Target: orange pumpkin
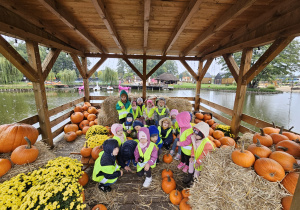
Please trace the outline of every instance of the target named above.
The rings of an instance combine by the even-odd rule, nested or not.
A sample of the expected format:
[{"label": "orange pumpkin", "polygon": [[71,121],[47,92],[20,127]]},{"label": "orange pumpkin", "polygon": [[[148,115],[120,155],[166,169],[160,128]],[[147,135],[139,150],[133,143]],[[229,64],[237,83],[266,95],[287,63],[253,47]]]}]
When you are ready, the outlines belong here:
[{"label": "orange pumpkin", "polygon": [[75,112],[71,115],[70,119],[71,117],[71,122],[75,124],[77,124],[81,122],[84,118],[84,117],[83,113],[79,112]]},{"label": "orange pumpkin", "polygon": [[12,165],[11,164],[10,160],[6,159],[1,159],[0,157],[0,177],[1,177],[7,173],[11,168]]},{"label": "orange pumpkin", "polygon": [[196,118],[194,120],[195,125],[196,124],[197,124],[203,121],[201,120],[200,120]]},{"label": "orange pumpkin", "polygon": [[94,210],[107,210],[106,206],[102,204],[98,204],[96,205],[91,209]]},{"label": "orange pumpkin", "polygon": [[209,114],[204,114],[203,120],[206,121],[206,120],[210,120],[211,119],[211,115]]},{"label": "orange pumpkin", "polygon": [[191,208],[189,204],[187,204],[187,203],[189,199],[188,198],[184,198],[180,203],[179,208],[179,210],[191,210]]},{"label": "orange pumpkin", "polygon": [[212,136],[214,131],[215,130],[210,127],[209,130],[209,135]]},{"label": "orange pumpkin", "polygon": [[89,123],[89,127],[91,127],[96,124],[95,123],[94,121],[90,121]]},{"label": "orange pumpkin", "polygon": [[162,179],[168,176],[169,175],[171,177],[173,177],[173,173],[172,170],[166,169],[165,168],[162,172]]},{"label": "orange pumpkin", "polygon": [[75,132],[77,136],[81,136],[83,134],[81,130],[79,130]]},{"label": "orange pumpkin", "polygon": [[5,124],[0,126],[0,153],[4,153],[11,152],[19,146],[21,145],[25,145],[27,144],[25,138],[24,140],[25,135],[31,142],[31,144],[35,144],[39,134],[38,130],[31,125],[25,124],[16,123],[12,124]]},{"label": "orange pumpkin", "polygon": [[81,192],[82,202],[84,202],[85,201],[85,197],[84,190]]},{"label": "orange pumpkin", "polygon": [[283,209],[284,210],[290,210],[291,205],[293,198],[293,196],[286,196],[288,197],[283,197],[281,201],[281,202]]},{"label": "orange pumpkin", "polygon": [[229,137],[223,137],[219,139],[218,139],[222,145],[235,146],[236,146],[236,143],[233,138]]},{"label": "orange pumpkin", "polygon": [[98,112],[96,108],[92,106],[90,106],[87,111],[89,112],[87,113],[93,114],[97,114]]},{"label": "orange pumpkin", "polygon": [[219,148],[221,146],[221,142],[218,140],[214,140],[212,141],[216,146],[217,147]]},{"label": "orange pumpkin", "polygon": [[182,196],[181,192],[177,190],[172,190],[169,195],[170,200],[172,204],[177,205],[179,205],[183,197]]},{"label": "orange pumpkin", "polygon": [[169,163],[168,164],[172,162],[173,158],[172,159],[172,155],[168,154],[166,154],[163,156],[163,160],[165,163]]},{"label": "orange pumpkin", "polygon": [[186,198],[190,196],[189,189],[183,189],[181,193],[182,193],[183,197]]},{"label": "orange pumpkin", "polygon": [[208,126],[211,126],[216,122],[212,119],[211,119],[206,122],[210,125]]},{"label": "orange pumpkin", "polygon": [[260,129],[261,133],[255,133],[253,137],[253,143],[257,143],[257,139],[259,139],[261,144],[267,147],[268,147],[272,146],[273,142],[273,141],[270,135],[264,133],[263,129]]},{"label": "orange pumpkin", "polygon": [[214,131],[216,128],[219,124],[220,123],[214,123],[211,127]]},{"label": "orange pumpkin", "polygon": [[162,189],[165,193],[169,194],[170,192],[176,188],[176,183],[174,179],[172,177],[169,176],[165,177],[162,181]]},{"label": "orange pumpkin", "polygon": [[89,126],[89,121],[87,120],[83,120],[81,123],[80,121],[79,128],[82,129],[84,128],[82,127]]},{"label": "orange pumpkin", "polygon": [[283,128],[283,126],[282,126],[279,133],[274,133],[270,134],[270,135],[272,139],[274,144],[276,144],[280,142],[281,141],[285,140],[289,140],[290,139],[286,136],[282,134]]},{"label": "orange pumpkin", "polygon": [[88,108],[89,107],[92,105],[88,102],[84,102],[84,106],[85,104]]},{"label": "orange pumpkin", "polygon": [[241,150],[236,150],[232,152],[231,157],[234,163],[245,168],[251,167],[254,163],[255,162],[255,158],[253,154],[249,151],[248,150],[244,150],[244,142],[243,140]]},{"label": "orange pumpkin", "polygon": [[83,105],[82,107],[82,111],[87,111],[88,107],[89,106]]},{"label": "orange pumpkin", "polygon": [[225,136],[223,132],[219,130],[214,130],[216,131],[213,131],[212,135],[215,139],[219,139]]},{"label": "orange pumpkin", "polygon": [[87,116],[87,120],[92,121],[94,121],[96,119],[96,115],[94,114],[90,114]]},{"label": "orange pumpkin", "polygon": [[64,132],[67,133],[72,131],[75,132],[79,130],[77,129],[79,129],[77,124],[68,124],[64,126]]},{"label": "orange pumpkin", "polygon": [[85,145],[86,146],[82,148],[80,152],[80,153],[82,156],[83,157],[90,157],[91,156],[92,148],[88,147],[88,143],[86,141]]},{"label": "orange pumpkin", "polygon": [[280,129],[276,128],[276,127],[273,121],[272,125],[273,123],[273,127],[267,127],[263,128],[263,131],[264,133],[270,135],[268,134],[275,133],[279,133]]},{"label": "orange pumpkin", "polygon": [[96,118],[94,121],[95,125],[98,125],[98,120]]},{"label": "orange pumpkin", "polygon": [[73,141],[77,138],[77,134],[75,132],[71,131],[72,132],[69,132],[64,135],[64,139],[69,142]]},{"label": "orange pumpkin", "polygon": [[34,162],[38,157],[39,153],[38,149],[34,146],[31,145],[31,141],[26,137],[24,137],[27,143],[27,147],[26,145],[22,145],[18,147],[12,152],[11,156],[11,160],[14,164],[21,165]]},{"label": "orange pumpkin", "polygon": [[82,107],[81,106],[77,106],[74,108],[74,112],[82,112]]},{"label": "orange pumpkin", "polygon": [[254,166],[254,170],[255,170],[257,174],[270,181],[273,182],[281,181],[284,177],[285,176],[285,172],[283,168],[279,163],[272,159],[268,158],[259,158],[258,156],[258,160],[255,161]]},{"label": "orange pumpkin", "polygon": [[127,140],[132,140],[134,139],[130,137],[126,137]]},{"label": "orange pumpkin", "polygon": [[276,151],[272,153],[271,154],[269,158],[270,158],[276,161],[282,166],[284,170],[288,172],[290,171],[294,171],[294,167],[293,169],[294,164],[297,164],[297,162],[295,158],[291,155],[285,152],[281,151]]},{"label": "orange pumpkin", "polygon": [[93,148],[91,154],[93,159],[95,160],[99,157],[99,153],[103,150],[103,147],[101,146],[97,146]]},{"label": "orange pumpkin", "polygon": [[296,187],[299,177],[299,174],[295,172],[292,172],[290,173],[283,179],[281,183],[285,188],[285,189],[293,195],[294,195],[294,194]]},{"label": "orange pumpkin", "polygon": [[88,183],[89,179],[88,174],[85,172],[84,172],[81,177],[80,177],[78,181],[80,185],[84,186]]},{"label": "orange pumpkin", "polygon": [[89,114],[87,111],[85,111],[83,113],[85,119],[86,117],[86,120]]},{"label": "orange pumpkin", "polygon": [[195,116],[197,119],[202,120],[204,117],[205,116],[201,113],[196,113]]},{"label": "orange pumpkin", "polygon": [[259,139],[257,139],[257,143],[256,144],[252,144],[248,146],[247,150],[251,152],[254,155],[256,155],[262,158],[266,158],[269,157],[272,152],[268,147],[261,145]]},{"label": "orange pumpkin", "polygon": [[284,151],[290,154],[296,158],[299,158],[300,156],[300,144],[290,140],[286,140],[282,141],[277,144],[276,143],[275,149],[276,147],[276,151]]},{"label": "orange pumpkin", "polygon": [[85,135],[88,130],[90,127],[91,126],[87,126],[83,127],[82,131],[84,135]]},{"label": "orange pumpkin", "polygon": [[286,138],[287,136],[289,140],[295,140],[300,137],[297,136],[297,135],[291,132],[282,132],[282,134],[286,136]]}]

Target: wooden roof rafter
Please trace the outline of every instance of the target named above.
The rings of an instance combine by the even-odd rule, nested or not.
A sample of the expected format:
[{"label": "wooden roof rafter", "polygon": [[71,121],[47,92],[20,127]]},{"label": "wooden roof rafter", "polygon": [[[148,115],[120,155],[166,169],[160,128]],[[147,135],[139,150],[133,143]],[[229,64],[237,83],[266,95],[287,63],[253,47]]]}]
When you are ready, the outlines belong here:
[{"label": "wooden roof rafter", "polygon": [[144,0],[144,30],[143,47],[143,53],[146,54],[148,45],[148,39],[149,27],[149,23],[151,7],[151,0]]},{"label": "wooden roof rafter", "polygon": [[97,69],[105,62],[107,58],[103,57],[105,58],[102,58],[91,68],[92,69],[87,72],[88,79],[89,78],[93,75],[91,74],[94,74]]},{"label": "wooden roof rafter", "polygon": [[199,77],[189,65],[185,60],[180,60],[180,61],[183,65],[193,77],[196,81],[197,81]]},{"label": "wooden roof rafter", "polygon": [[129,59],[125,58],[122,59],[131,67],[131,68],[142,80],[143,78],[144,77],[136,67],[131,63]]},{"label": "wooden roof rafter", "polygon": [[85,69],[83,65],[80,61],[77,55],[72,53],[70,55],[74,62],[77,68],[83,79],[87,79],[88,78],[87,71],[85,71]]},{"label": "wooden roof rafter", "polygon": [[51,49],[44,60],[42,64],[42,66],[43,80],[45,81],[52,68],[55,63],[55,62],[57,59],[61,51],[60,49]]}]

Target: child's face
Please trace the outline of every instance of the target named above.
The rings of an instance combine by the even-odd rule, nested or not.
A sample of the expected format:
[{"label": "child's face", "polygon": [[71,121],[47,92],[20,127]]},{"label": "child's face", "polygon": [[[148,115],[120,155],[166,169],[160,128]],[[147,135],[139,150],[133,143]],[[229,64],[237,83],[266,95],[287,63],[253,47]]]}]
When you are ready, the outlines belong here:
[{"label": "child's face", "polygon": [[168,127],[169,125],[170,124],[166,121],[163,121],[163,127]]},{"label": "child's face", "polygon": [[139,142],[143,144],[147,143],[147,139],[145,138],[141,138],[140,137]]},{"label": "child's face", "polygon": [[151,142],[156,143],[156,142],[158,139],[158,135],[155,135],[150,137]]},{"label": "child's face", "polygon": [[122,102],[126,102],[127,100],[127,99],[126,95],[121,95],[121,100]]},{"label": "child's face", "polygon": [[141,127],[141,126],[138,125],[133,128],[137,131],[139,131]]},{"label": "child's face", "polygon": [[158,105],[162,107],[163,105],[164,107],[164,101],[163,100],[159,100],[158,103]]},{"label": "child's face", "polygon": [[176,115],[171,115],[171,119],[176,119]]},{"label": "child's face", "polygon": [[128,119],[127,117],[127,122],[132,122],[132,118],[130,116]]},{"label": "child's face", "polygon": [[137,104],[140,105],[144,102],[138,101]]},{"label": "child's face", "polygon": [[132,106],[136,106],[136,102],[134,102],[136,101],[132,102]]},{"label": "child's face", "polygon": [[147,105],[148,107],[152,107],[152,103],[148,102]]},{"label": "child's face", "polygon": [[196,139],[197,140],[201,140],[202,139],[201,136],[197,135],[194,133],[194,135]]},{"label": "child's face", "polygon": [[119,136],[121,136],[123,134],[123,130],[121,129],[119,130],[115,133]]},{"label": "child's face", "polygon": [[119,148],[117,146],[113,151],[113,153],[112,151],[113,156],[117,156],[119,151]]}]

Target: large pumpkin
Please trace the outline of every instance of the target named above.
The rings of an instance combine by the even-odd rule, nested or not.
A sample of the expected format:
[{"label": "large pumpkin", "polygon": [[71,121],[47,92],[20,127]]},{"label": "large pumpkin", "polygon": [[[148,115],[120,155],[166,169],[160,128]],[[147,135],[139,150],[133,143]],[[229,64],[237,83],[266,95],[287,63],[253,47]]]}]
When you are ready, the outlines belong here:
[{"label": "large pumpkin", "polygon": [[274,144],[276,144],[280,142],[281,141],[285,140],[289,140],[290,139],[286,136],[282,134],[283,128],[282,126],[279,133],[274,133],[270,134],[270,135],[272,139]]},{"label": "large pumpkin", "polygon": [[99,153],[103,150],[103,147],[101,146],[97,146],[93,148],[91,154],[93,159],[95,160],[99,157]]},{"label": "large pumpkin", "polygon": [[285,172],[283,168],[279,163],[272,159],[268,158],[260,158],[254,162],[254,170],[255,170],[257,174],[270,181],[273,182],[281,181],[284,177],[285,176]]},{"label": "large pumpkin", "polygon": [[287,189],[293,196],[296,188],[296,186],[299,178],[299,174],[295,172],[292,172],[290,173],[283,179],[281,183],[282,183],[282,184],[285,188],[286,189]]},{"label": "large pumpkin", "polygon": [[252,144],[248,146],[247,150],[251,152],[254,155],[256,155],[262,158],[266,158],[269,157],[272,152],[269,148],[263,145],[262,146],[259,139],[257,139],[257,143],[256,144]]},{"label": "large pumpkin", "polygon": [[223,132],[219,130],[215,130],[212,135],[215,139],[219,139],[225,136]]},{"label": "large pumpkin", "polygon": [[35,144],[39,134],[38,130],[31,125],[25,124],[13,123],[15,124],[5,124],[0,126],[0,153],[4,153],[11,152],[19,146],[28,144],[24,138],[26,136],[31,142],[31,144]]},{"label": "large pumpkin", "polygon": [[74,112],[71,116],[70,118],[72,123],[77,124],[81,122],[84,118],[84,117],[83,113],[79,112]]},{"label": "large pumpkin", "polygon": [[87,116],[87,120],[90,121],[94,121],[96,119],[96,115],[94,114],[90,114]]},{"label": "large pumpkin", "polygon": [[290,208],[293,198],[293,196],[288,196],[283,198],[282,198],[281,202],[283,209],[284,210],[290,210]]},{"label": "large pumpkin", "polygon": [[189,199],[187,198],[183,198],[185,199],[181,199],[183,200],[181,201],[179,206],[179,210],[191,210],[191,208],[189,204],[187,204],[187,203]]},{"label": "large pumpkin", "polygon": [[0,159],[0,177],[1,177],[8,172],[11,168],[11,164],[10,160],[6,159]]},{"label": "large pumpkin", "polygon": [[236,146],[236,143],[233,138],[229,137],[223,137],[219,139],[218,139],[222,145],[235,146]]},{"label": "large pumpkin", "polygon": [[255,133],[253,137],[253,143],[257,143],[257,139],[259,139],[261,144],[267,147],[268,147],[272,146],[273,142],[273,141],[270,135],[264,133],[263,129],[260,129],[261,133]]},{"label": "large pumpkin", "polygon": [[250,167],[254,164],[255,160],[255,158],[253,154],[249,151],[248,150],[244,150],[244,142],[243,140],[241,150],[236,150],[232,152],[231,156],[234,163],[238,165],[246,168]]},{"label": "large pumpkin", "polygon": [[77,134],[75,132],[71,131],[72,132],[69,132],[64,135],[64,139],[69,142],[73,141],[77,138]]},{"label": "large pumpkin", "polygon": [[276,128],[275,124],[273,122],[273,127],[267,127],[263,128],[263,132],[266,134],[277,133],[279,133],[280,129]]},{"label": "large pumpkin", "polygon": [[34,162],[37,158],[39,153],[38,149],[36,147],[31,145],[31,141],[26,137],[24,137],[28,145],[22,145],[18,147],[12,152],[11,156],[11,160],[14,164],[21,165],[28,163]]},{"label": "large pumpkin", "polygon": [[290,171],[294,171],[294,167],[293,169],[294,164],[297,164],[297,162],[295,158],[291,155],[285,152],[281,151],[276,151],[272,153],[271,154],[269,158],[270,158],[276,161],[283,167],[285,171],[289,172]]},{"label": "large pumpkin", "polygon": [[71,132],[71,131],[75,132],[79,130],[77,129],[79,129],[77,124],[67,124],[66,126],[65,124],[64,131],[66,133]]},{"label": "large pumpkin", "polygon": [[172,170],[166,169],[165,168],[162,172],[162,178],[164,178],[168,176],[169,175],[171,177],[173,177],[173,174]]},{"label": "large pumpkin", "polygon": [[290,140],[285,140],[280,142],[275,146],[275,147],[277,151],[284,151],[292,155],[296,158],[299,158],[300,156],[300,144]]},{"label": "large pumpkin", "polygon": [[162,189],[165,193],[169,194],[170,192],[176,188],[176,183],[174,179],[169,176],[165,177],[162,181]]}]

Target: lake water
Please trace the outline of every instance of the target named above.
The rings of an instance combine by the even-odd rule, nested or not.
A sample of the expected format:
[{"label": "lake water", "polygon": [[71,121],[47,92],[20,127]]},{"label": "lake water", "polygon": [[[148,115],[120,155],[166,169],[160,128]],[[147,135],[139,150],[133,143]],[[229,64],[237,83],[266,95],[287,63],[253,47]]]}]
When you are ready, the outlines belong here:
[{"label": "lake water", "polygon": [[[300,125],[299,121],[300,117],[300,108],[299,104],[300,100],[300,93],[263,94],[247,93],[244,106],[244,113],[268,122],[275,122],[275,124],[287,128],[294,126],[293,131],[300,133]],[[0,92],[0,124],[12,123],[37,114],[35,103],[34,92],[24,92],[20,93],[16,92]],[[83,97],[83,92],[80,93],[74,90],[61,90],[55,91],[47,92],[48,106],[51,109],[81,97]],[[235,96],[235,92],[225,92],[217,91],[201,90],[200,97],[231,109],[233,109]],[[178,97],[195,97],[195,90],[176,90],[154,91],[149,90],[146,94],[151,95]],[[119,91],[113,91],[109,92],[105,91],[95,92],[91,91],[90,95],[98,95],[102,96],[119,95]],[[141,91],[133,90],[132,93],[141,93]],[[212,110],[218,113],[222,113],[215,110]]]}]

